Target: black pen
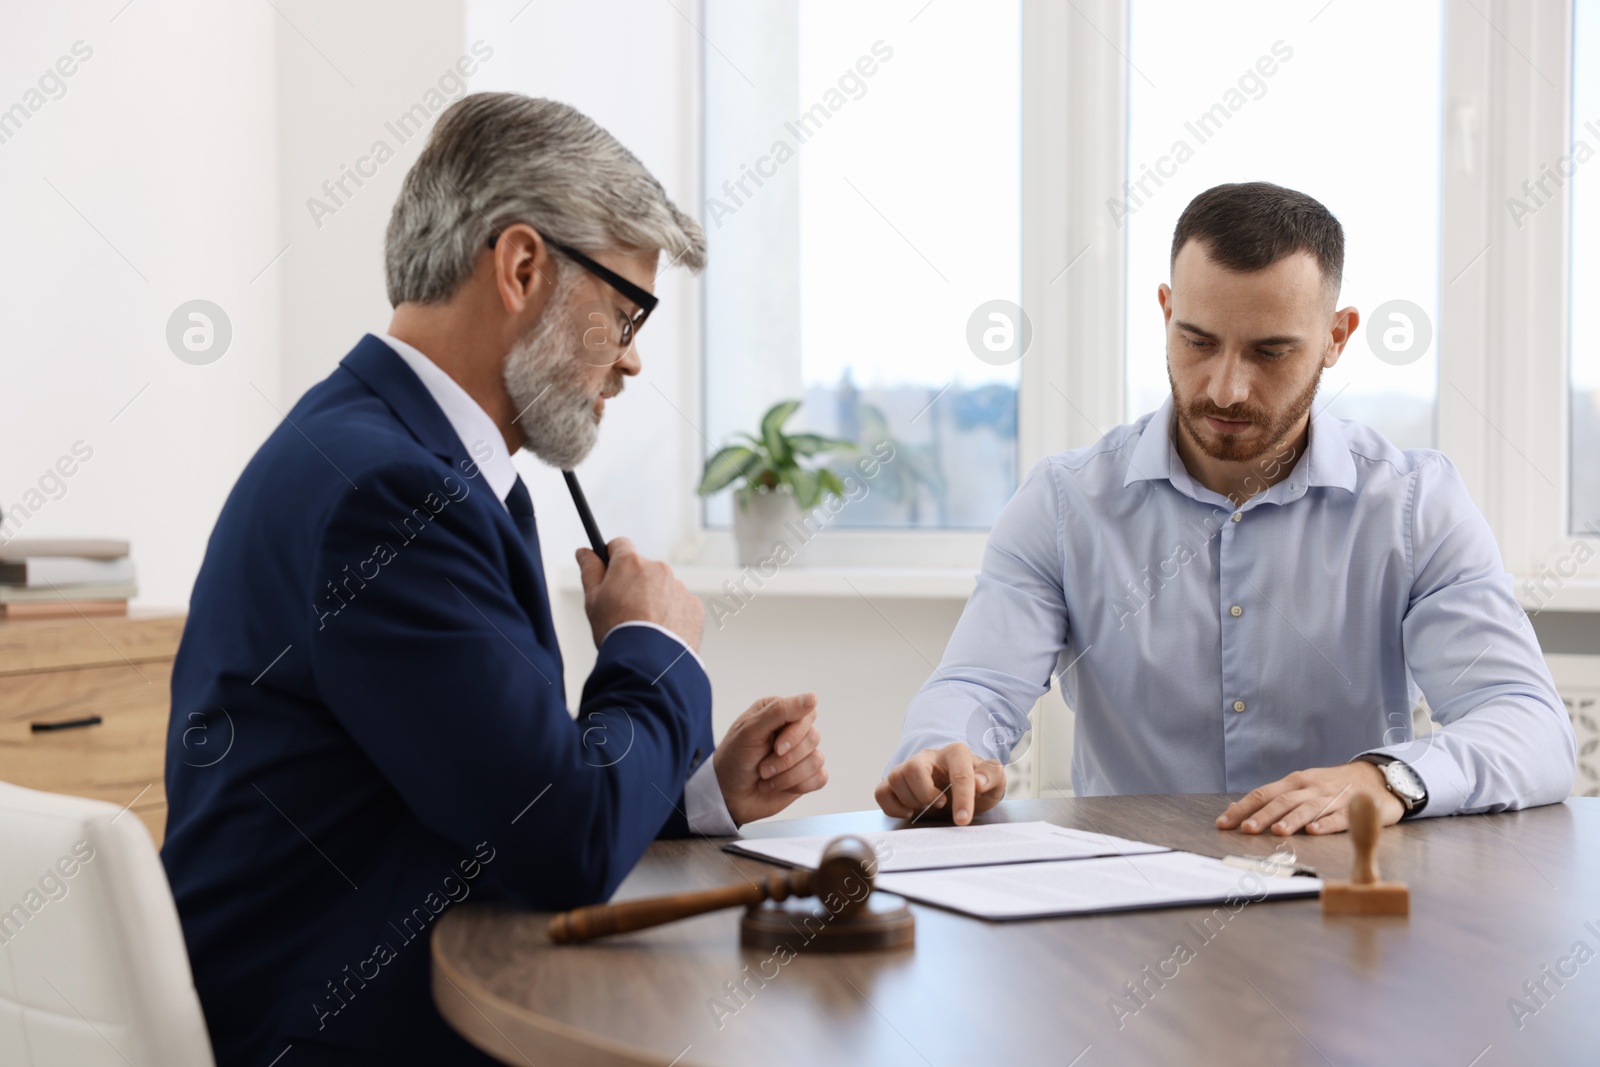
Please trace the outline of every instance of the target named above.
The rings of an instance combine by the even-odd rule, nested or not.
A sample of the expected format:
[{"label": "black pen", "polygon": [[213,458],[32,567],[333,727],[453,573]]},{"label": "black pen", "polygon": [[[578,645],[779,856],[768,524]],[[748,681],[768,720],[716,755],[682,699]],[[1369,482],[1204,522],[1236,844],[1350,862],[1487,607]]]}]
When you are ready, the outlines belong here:
[{"label": "black pen", "polygon": [[592,548],[603,564],[609,564],[609,556],[605,544],[593,515],[574,473],[569,470],[563,470],[563,475],[590,542]]},{"label": "black pen", "polygon": [[95,714],[80,718],[47,722],[35,721],[30,724],[32,732],[45,732],[90,726],[102,724],[103,720],[101,715]]}]

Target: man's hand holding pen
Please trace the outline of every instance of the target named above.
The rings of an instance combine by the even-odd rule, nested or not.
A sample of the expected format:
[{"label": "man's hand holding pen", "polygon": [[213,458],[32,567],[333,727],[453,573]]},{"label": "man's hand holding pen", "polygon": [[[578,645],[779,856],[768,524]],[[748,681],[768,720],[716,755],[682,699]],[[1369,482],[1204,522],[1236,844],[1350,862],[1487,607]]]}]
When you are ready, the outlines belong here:
[{"label": "man's hand holding pen", "polygon": [[[711,757],[728,812],[739,825],[780,812],[801,795],[821,788],[828,782],[816,721],[817,699],[814,693],[785,697],[767,697],[755,702],[733,722]],[[597,648],[614,626],[629,621],[649,622],[669,630],[698,653],[703,629],[703,606],[665,563],[642,557],[629,538],[615,538],[606,545],[611,562],[607,566],[590,547],[576,550],[585,596],[585,606]]]},{"label": "man's hand holding pen", "polygon": [[585,606],[597,648],[614,626],[624,622],[641,621],[661,626],[675,634],[690,648],[698,652],[702,634],[704,605],[677,577],[667,563],[642,557],[629,538],[619,537],[607,543],[610,565],[605,565],[591,548],[579,548],[576,553],[585,595]]}]

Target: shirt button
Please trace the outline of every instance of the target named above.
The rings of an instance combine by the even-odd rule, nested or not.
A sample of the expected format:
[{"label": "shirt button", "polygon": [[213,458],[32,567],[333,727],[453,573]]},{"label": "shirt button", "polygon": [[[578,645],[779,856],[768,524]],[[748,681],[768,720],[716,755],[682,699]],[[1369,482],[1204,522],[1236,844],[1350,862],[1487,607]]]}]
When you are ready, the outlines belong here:
[{"label": "shirt button", "polygon": [[1242,615],[1242,606],[1235,604],[1230,609],[1230,614],[1234,617],[1238,617]]},{"label": "shirt button", "polygon": [[1232,706],[1235,712],[1244,712],[1246,705],[1242,700],[1235,700]]},{"label": "shirt button", "polygon": [[1241,521],[1242,516],[1242,512],[1235,512],[1231,517],[1231,521],[1236,523]]}]

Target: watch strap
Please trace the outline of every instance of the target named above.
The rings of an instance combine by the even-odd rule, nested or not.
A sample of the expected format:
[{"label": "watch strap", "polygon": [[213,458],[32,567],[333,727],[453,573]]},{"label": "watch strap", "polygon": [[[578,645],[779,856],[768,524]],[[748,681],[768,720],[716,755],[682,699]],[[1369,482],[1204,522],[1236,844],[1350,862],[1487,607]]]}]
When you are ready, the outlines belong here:
[{"label": "watch strap", "polygon": [[[1392,795],[1401,800],[1404,810],[1401,819],[1408,819],[1421,812],[1428,802],[1428,796],[1424,786],[1422,798],[1413,801],[1395,790],[1390,783],[1386,772],[1384,773],[1385,787]],[[1385,753],[1365,753],[1356,757],[1351,762],[1359,761],[1368,762],[1382,770],[1392,763],[1399,762],[1398,757]]]}]

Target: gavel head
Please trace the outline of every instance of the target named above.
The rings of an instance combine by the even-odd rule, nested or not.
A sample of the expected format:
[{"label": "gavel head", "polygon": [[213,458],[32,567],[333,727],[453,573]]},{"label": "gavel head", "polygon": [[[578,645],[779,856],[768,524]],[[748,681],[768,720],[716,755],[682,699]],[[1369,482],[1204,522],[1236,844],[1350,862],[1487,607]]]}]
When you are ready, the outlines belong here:
[{"label": "gavel head", "polygon": [[835,918],[848,918],[864,907],[873,888],[878,862],[872,846],[863,838],[853,835],[845,835],[832,839],[825,848],[815,873],[814,894]]}]

